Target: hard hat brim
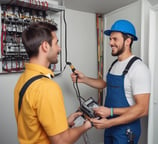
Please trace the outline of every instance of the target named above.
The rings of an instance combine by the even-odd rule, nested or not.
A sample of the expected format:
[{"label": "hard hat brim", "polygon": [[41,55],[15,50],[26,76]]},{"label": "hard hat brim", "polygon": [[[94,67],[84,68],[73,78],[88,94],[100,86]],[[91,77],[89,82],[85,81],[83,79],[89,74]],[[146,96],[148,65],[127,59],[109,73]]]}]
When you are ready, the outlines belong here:
[{"label": "hard hat brim", "polygon": [[[123,33],[122,31],[112,30],[105,30],[104,33],[105,35],[110,36],[112,32],[119,32]],[[128,34],[134,37],[134,41],[137,41],[139,39],[134,35]],[[129,33],[124,33],[126,34],[127,34]]]}]

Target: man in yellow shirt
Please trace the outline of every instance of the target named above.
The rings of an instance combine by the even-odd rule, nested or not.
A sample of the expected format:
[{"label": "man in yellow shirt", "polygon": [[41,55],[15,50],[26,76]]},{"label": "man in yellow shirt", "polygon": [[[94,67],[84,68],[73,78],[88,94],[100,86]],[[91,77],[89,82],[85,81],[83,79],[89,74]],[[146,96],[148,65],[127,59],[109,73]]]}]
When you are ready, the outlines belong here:
[{"label": "man in yellow shirt", "polygon": [[[68,125],[71,125],[75,119],[77,117],[81,115],[81,113],[75,113],[70,116],[67,121],[62,92],[58,84],[51,79],[54,75],[52,71],[48,68],[51,63],[55,64],[58,62],[57,58],[59,53],[61,49],[58,44],[58,40],[56,35],[57,27],[49,23],[44,22],[32,23],[28,28],[23,31],[22,36],[22,40],[29,58],[29,63],[25,63],[25,71],[20,77],[15,87],[14,94],[14,103],[15,115],[17,123],[19,144],[24,144],[72,144],[80,137],[82,133],[86,132],[91,126],[91,122],[87,121],[81,126],[73,128],[69,128]],[[32,83],[27,89],[23,96],[21,103],[21,107],[19,109],[19,94],[24,84],[31,78],[38,75],[43,75],[48,78],[43,77],[39,79]]]}]

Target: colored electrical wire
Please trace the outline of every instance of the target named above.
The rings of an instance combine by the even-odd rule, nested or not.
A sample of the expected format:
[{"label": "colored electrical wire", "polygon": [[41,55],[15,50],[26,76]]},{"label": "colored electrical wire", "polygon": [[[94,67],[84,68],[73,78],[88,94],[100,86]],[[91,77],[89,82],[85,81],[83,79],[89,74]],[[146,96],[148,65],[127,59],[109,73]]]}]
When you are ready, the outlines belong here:
[{"label": "colored electrical wire", "polygon": [[46,11],[48,8],[48,3],[49,2],[45,1],[46,7]]},{"label": "colored electrical wire", "polygon": [[75,72],[76,69],[75,68],[71,63],[72,62],[67,62],[66,64],[70,66],[71,70],[76,76],[76,82],[73,82],[73,86],[76,93],[76,95],[79,101],[80,107],[82,103],[82,102],[86,100],[80,95],[80,93],[78,85],[78,74],[76,73]]},{"label": "colored electrical wire", "polygon": [[3,31],[2,29],[1,36],[1,55],[3,55]]},{"label": "colored electrical wire", "polygon": [[74,83],[73,81],[73,86],[76,93],[76,95],[79,101],[80,106],[81,106],[83,101],[85,101],[85,100],[80,94],[79,88],[78,85],[78,76],[76,76],[76,82]]}]

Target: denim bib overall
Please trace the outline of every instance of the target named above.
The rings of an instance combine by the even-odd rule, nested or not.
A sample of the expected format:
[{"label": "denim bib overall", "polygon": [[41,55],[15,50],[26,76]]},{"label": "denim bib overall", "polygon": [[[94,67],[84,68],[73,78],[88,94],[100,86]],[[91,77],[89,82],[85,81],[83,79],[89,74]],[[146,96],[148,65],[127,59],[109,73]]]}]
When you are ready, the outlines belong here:
[{"label": "denim bib overall", "polygon": [[[122,75],[116,75],[110,74],[110,71],[112,67],[117,60],[114,61],[111,66],[107,75],[107,94],[105,102],[105,106],[110,108],[110,107],[114,108],[118,108],[129,107],[129,104],[126,98],[124,88],[124,80],[125,76],[133,62],[140,58],[134,57],[128,62],[128,63]],[[139,119],[130,123],[116,126],[106,129],[105,128],[104,137],[104,144],[130,144],[129,139],[127,133],[127,129],[130,129],[134,135],[134,142],[131,144],[137,144],[140,136],[141,130],[140,125],[140,121]],[[112,117],[108,117],[111,118],[118,117],[115,115]]]}]

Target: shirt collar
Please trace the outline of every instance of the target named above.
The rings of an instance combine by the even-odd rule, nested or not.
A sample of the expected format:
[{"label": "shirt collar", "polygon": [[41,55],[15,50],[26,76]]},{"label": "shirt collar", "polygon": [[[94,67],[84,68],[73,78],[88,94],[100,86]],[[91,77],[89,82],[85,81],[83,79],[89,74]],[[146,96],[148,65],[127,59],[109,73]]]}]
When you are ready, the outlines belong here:
[{"label": "shirt collar", "polygon": [[37,64],[31,63],[25,63],[25,66],[26,70],[29,70],[37,72],[37,73],[45,75],[49,77],[49,78],[53,78],[54,76],[54,74],[52,70],[43,66]]}]

